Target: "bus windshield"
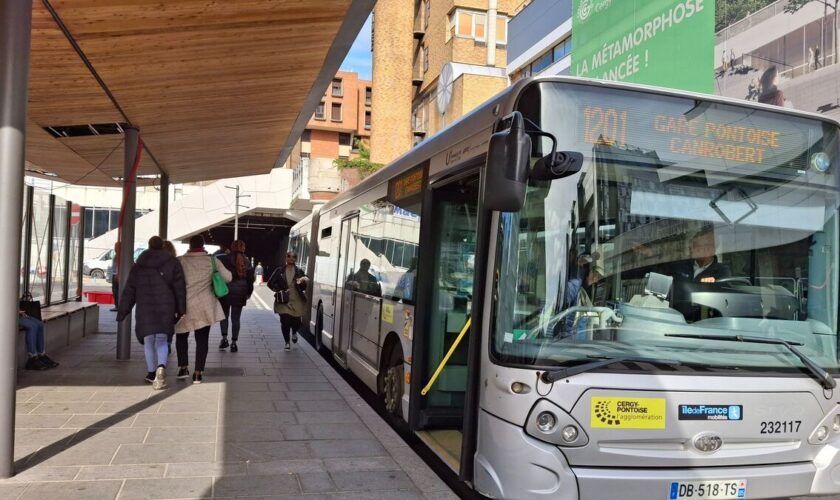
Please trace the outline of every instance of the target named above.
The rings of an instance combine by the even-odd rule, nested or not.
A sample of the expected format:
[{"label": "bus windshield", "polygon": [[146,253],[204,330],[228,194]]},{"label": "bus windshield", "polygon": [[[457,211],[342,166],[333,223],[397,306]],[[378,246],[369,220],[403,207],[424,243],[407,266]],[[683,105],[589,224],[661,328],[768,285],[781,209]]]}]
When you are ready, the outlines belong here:
[{"label": "bus windshield", "polygon": [[[837,336],[838,318],[838,129],[830,123],[783,113],[689,98],[571,83],[541,82],[525,90],[518,105],[530,124],[556,136],[559,149],[584,154],[583,170],[573,176],[550,181],[530,180],[523,210],[500,215],[496,286],[491,353],[497,363],[543,367],[569,366],[603,358],[626,356],[676,360],[689,369],[802,373],[802,361],[781,345],[711,341],[700,337],[741,335],[789,341],[830,373],[839,373]],[[663,370],[661,366],[642,363],[617,363],[612,370]],[[546,154],[550,143],[540,139],[533,156]]]}]

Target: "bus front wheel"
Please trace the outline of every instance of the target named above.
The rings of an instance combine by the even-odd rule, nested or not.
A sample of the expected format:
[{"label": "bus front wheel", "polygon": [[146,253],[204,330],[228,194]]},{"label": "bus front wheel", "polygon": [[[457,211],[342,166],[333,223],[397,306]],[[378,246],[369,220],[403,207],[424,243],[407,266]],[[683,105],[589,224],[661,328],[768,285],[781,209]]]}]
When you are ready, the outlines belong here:
[{"label": "bus front wheel", "polygon": [[386,411],[391,414],[398,417],[402,417],[402,400],[404,389],[404,362],[402,358],[402,350],[399,343],[395,343],[391,349],[388,361],[385,365],[383,380],[383,395]]}]

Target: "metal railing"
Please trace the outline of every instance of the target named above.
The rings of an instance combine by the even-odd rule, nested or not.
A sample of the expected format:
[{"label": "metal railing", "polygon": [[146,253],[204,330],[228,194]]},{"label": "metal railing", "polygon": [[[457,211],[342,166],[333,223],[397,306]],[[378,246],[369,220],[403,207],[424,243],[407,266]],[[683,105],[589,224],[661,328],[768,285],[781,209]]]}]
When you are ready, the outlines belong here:
[{"label": "metal railing", "polygon": [[790,3],[790,0],[779,0],[755,12],[723,29],[716,33],[716,44],[733,37],[779,14],[784,12],[784,8]]}]

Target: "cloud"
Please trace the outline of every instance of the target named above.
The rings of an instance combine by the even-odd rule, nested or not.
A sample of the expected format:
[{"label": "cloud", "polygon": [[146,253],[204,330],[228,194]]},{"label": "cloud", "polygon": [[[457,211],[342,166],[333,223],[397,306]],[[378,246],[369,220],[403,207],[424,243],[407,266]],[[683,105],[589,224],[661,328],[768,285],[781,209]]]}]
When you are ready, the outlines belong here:
[{"label": "cloud", "polygon": [[348,54],[340,67],[342,71],[358,72],[360,78],[366,80],[371,79],[372,64],[371,41],[371,37],[372,17],[369,16],[355,40]]}]

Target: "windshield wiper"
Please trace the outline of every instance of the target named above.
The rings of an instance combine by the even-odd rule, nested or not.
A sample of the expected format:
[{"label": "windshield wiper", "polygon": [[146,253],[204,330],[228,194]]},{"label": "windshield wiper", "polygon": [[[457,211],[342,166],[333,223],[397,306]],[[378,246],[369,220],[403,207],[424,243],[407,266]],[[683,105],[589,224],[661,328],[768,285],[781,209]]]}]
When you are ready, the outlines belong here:
[{"label": "windshield wiper", "polygon": [[829,390],[836,388],[836,382],[833,377],[829,373],[796,347],[804,345],[802,343],[769,338],[739,335],[729,335],[725,336],[694,334],[665,334],[666,337],[688,338],[723,341],[765,344],[782,345],[799,358],[814,377],[824,388]]},{"label": "windshield wiper", "polygon": [[542,380],[547,383],[552,383],[558,380],[618,363],[626,362],[647,363],[656,365],[675,366],[683,365],[681,362],[674,360],[667,360],[634,356],[618,356],[616,357],[594,360],[582,364],[550,371],[543,372],[541,376]]}]

